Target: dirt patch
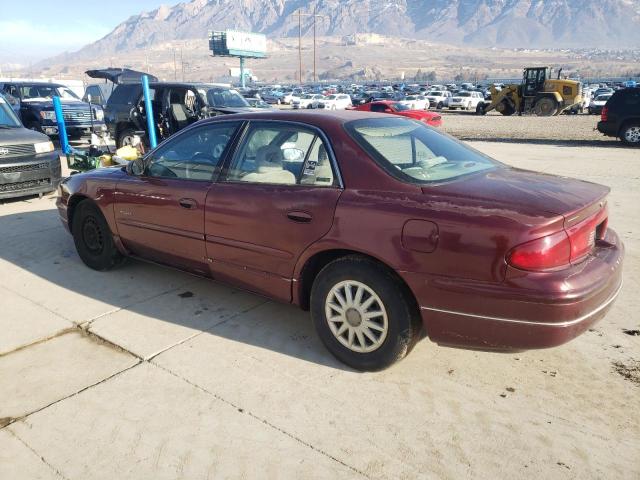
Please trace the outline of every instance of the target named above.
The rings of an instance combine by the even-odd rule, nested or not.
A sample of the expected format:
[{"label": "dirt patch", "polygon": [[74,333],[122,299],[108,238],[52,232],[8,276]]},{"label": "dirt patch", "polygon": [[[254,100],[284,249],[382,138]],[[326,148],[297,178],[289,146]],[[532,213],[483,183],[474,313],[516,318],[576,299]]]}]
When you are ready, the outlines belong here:
[{"label": "dirt patch", "polygon": [[631,336],[640,336],[640,330],[636,329],[623,329],[623,333],[624,333]]},{"label": "dirt patch", "polygon": [[626,363],[618,361],[613,362],[614,371],[615,371],[624,378],[639,386],[640,386],[640,361],[634,360],[630,360]]},{"label": "dirt patch", "polygon": [[0,420],[0,428],[3,428],[8,425],[14,422],[15,420],[14,418],[10,417],[1,417]]}]

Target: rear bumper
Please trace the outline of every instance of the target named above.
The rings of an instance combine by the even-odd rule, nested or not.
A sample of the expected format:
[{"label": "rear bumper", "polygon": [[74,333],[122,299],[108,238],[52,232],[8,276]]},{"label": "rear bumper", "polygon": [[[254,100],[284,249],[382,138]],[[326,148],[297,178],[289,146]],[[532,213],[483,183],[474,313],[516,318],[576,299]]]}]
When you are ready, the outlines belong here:
[{"label": "rear bumper", "polygon": [[606,122],[600,121],[597,125],[597,129],[598,131],[606,136],[610,136],[614,137],[618,136],[618,130],[617,125],[610,122]]},{"label": "rear bumper", "polygon": [[37,154],[25,157],[19,157],[0,163],[0,199],[26,196],[50,192],[56,189],[60,182],[61,176],[61,166],[58,150],[44,154]]},{"label": "rear bumper", "polygon": [[614,231],[609,230],[605,240],[600,242],[591,256],[579,264],[558,272],[533,273],[511,270],[502,284],[493,284],[451,279],[436,279],[410,273],[405,278],[417,297],[423,322],[430,338],[438,344],[483,350],[512,351],[553,347],[567,342],[584,332],[605,315],[615,300],[622,286],[622,266],[624,254],[624,248]]}]

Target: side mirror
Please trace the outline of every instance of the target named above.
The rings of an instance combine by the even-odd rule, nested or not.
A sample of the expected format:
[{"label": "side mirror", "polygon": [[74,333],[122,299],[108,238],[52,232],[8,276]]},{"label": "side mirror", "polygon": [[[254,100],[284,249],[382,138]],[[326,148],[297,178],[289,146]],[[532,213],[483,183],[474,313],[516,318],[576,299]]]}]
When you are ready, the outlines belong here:
[{"label": "side mirror", "polygon": [[129,162],[126,166],[126,171],[128,175],[135,176],[140,176],[144,173],[145,167],[144,161],[141,157],[137,159]]},{"label": "side mirror", "polygon": [[291,162],[300,162],[304,161],[305,153],[303,150],[296,148],[283,148],[282,151],[284,161]]}]

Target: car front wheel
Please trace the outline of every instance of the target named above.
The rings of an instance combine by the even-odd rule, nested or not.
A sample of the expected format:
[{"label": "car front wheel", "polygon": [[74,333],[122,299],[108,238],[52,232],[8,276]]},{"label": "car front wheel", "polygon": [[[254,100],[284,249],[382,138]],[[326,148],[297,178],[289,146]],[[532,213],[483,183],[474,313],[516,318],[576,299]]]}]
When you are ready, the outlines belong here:
[{"label": "car front wheel", "polygon": [[89,200],[82,200],[75,208],[72,221],[72,233],[76,249],[82,261],[89,267],[95,270],[103,271],[108,270],[122,262],[123,257],[117,249],[114,243],[110,229],[99,208]]},{"label": "car front wheel", "polygon": [[404,357],[414,345],[419,335],[421,325],[418,312],[410,296],[401,286],[397,278],[383,267],[364,257],[348,256],[331,262],[319,273],[313,285],[311,295],[311,314],[316,331],[327,349],[340,361],[357,370],[373,371],[385,368]]}]

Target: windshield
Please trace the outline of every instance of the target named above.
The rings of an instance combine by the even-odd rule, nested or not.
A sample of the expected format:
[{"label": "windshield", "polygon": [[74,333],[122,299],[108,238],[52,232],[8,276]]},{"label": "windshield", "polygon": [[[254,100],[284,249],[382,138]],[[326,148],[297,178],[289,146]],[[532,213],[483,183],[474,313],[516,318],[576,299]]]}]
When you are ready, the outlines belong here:
[{"label": "windshield", "polygon": [[444,94],[440,91],[433,91],[428,93],[432,96],[441,96]]},{"label": "windshield", "polygon": [[394,103],[390,105],[397,111],[403,111],[410,110],[410,107],[404,104],[400,103]]},{"label": "windshield", "polygon": [[447,136],[441,134],[419,122],[403,118],[393,118],[365,119],[348,122],[344,126],[351,135],[371,156],[380,165],[393,176],[407,182],[422,184],[451,180],[472,173],[495,168],[500,164],[488,157]]},{"label": "windshield", "polygon": [[462,97],[470,97],[471,95],[471,93],[469,92],[459,92],[457,95],[457,96]]},{"label": "windshield", "polygon": [[16,128],[21,127],[21,124],[10,106],[6,100],[0,95],[0,128]]},{"label": "windshield", "polygon": [[337,98],[336,95],[329,95],[327,98],[327,100],[335,100]]},{"label": "windshield", "polygon": [[212,107],[248,107],[249,105],[243,96],[241,96],[238,91],[219,87],[214,87],[206,89],[202,89],[199,91],[205,95],[208,105]]},{"label": "windshield", "polygon": [[72,91],[66,87],[51,85],[23,85],[19,87],[22,100],[49,100],[58,95],[62,100],[79,100],[79,97]]}]

